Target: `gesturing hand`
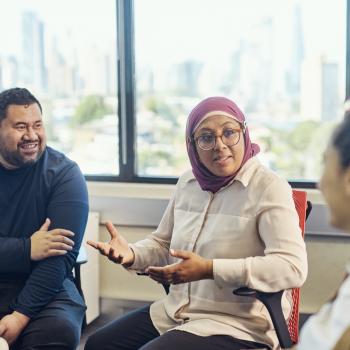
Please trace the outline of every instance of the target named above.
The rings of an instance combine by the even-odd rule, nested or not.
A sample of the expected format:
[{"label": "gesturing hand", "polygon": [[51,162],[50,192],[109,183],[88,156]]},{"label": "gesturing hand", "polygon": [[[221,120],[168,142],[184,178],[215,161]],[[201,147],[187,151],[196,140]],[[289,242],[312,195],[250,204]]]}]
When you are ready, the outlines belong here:
[{"label": "gesturing hand", "polygon": [[182,259],[180,262],[162,267],[158,267],[150,266],[146,271],[153,280],[163,284],[176,284],[183,283],[205,279],[213,279],[213,264],[212,260],[203,258],[195,253],[187,251],[177,250],[170,249],[170,255]]},{"label": "gesturing hand", "polygon": [[75,242],[69,238],[74,236],[74,233],[71,231],[63,229],[55,229],[48,231],[50,224],[50,220],[46,219],[44,223],[39,230],[34,233],[30,238],[31,242],[31,259],[37,261],[42,260],[49,257],[63,255],[72,249]]},{"label": "gesturing hand", "polygon": [[119,233],[116,229],[111,222],[107,222],[106,227],[112,239],[108,242],[101,242],[87,241],[88,244],[98,250],[102,255],[106,256],[110,260],[118,264],[122,264],[125,266],[131,266],[134,261],[134,253],[128,244],[127,240],[121,235]]}]

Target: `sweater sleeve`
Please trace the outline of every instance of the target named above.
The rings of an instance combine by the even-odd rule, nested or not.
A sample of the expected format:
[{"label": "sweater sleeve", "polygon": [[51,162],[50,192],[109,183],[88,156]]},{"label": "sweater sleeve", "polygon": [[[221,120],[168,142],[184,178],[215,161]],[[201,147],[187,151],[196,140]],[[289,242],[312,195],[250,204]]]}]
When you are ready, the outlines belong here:
[{"label": "sweater sleeve", "polygon": [[265,246],[264,252],[264,256],[254,256],[241,259],[214,259],[213,265],[214,279],[219,287],[228,286],[234,288],[245,286],[267,292],[272,292],[301,286],[306,279],[307,271],[307,258],[305,244],[300,231],[298,217],[292,197],[292,192],[290,186],[286,182],[281,179],[272,182],[264,191],[258,201],[258,212],[256,213],[258,233]]},{"label": "sweater sleeve", "polygon": [[73,249],[65,255],[48,258],[35,263],[30,276],[21,292],[13,302],[11,308],[26,315],[31,318],[35,316],[42,308],[52,300],[62,287],[63,281],[71,272],[77,258],[85,229],[88,213],[88,198],[86,184],[84,179],[77,165],[73,164],[64,174],[57,175],[58,179],[53,183],[52,194],[47,209],[47,216],[51,221],[50,230],[56,228],[61,228],[73,231],[75,235],[73,239],[75,243]]},{"label": "sweater sleeve", "polygon": [[30,240],[23,238],[15,238],[7,237],[5,238],[0,238],[0,273],[29,273],[31,268],[30,251]]}]

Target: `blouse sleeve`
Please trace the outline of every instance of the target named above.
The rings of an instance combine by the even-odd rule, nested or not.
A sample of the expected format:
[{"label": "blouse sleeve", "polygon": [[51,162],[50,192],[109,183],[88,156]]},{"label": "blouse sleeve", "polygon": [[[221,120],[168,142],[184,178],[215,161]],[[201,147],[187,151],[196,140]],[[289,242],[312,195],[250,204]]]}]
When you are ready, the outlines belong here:
[{"label": "blouse sleeve", "polygon": [[235,288],[245,286],[267,292],[272,292],[301,286],[305,280],[307,275],[307,258],[305,245],[299,226],[299,222],[298,215],[295,208],[291,189],[288,183],[281,179],[277,179],[270,183],[262,193],[261,197],[257,199],[257,205],[256,222],[258,233],[265,247],[263,256],[255,256],[239,259],[214,259],[213,265],[214,279],[216,283],[219,287],[228,286]]}]

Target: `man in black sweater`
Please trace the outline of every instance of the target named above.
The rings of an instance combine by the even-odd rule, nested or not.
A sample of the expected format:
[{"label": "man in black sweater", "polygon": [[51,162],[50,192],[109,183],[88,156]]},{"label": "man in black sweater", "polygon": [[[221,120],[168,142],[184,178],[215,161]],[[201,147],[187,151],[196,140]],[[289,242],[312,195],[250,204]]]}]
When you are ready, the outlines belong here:
[{"label": "man in black sweater", "polygon": [[46,138],[42,118],[42,109],[40,103],[27,89],[13,88],[0,93],[0,336],[10,344],[12,349],[75,349],[79,342],[81,325],[86,307],[73,282],[72,270],[78,254],[86,224],[88,212],[88,197],[85,181],[77,165],[62,154],[46,145]]}]

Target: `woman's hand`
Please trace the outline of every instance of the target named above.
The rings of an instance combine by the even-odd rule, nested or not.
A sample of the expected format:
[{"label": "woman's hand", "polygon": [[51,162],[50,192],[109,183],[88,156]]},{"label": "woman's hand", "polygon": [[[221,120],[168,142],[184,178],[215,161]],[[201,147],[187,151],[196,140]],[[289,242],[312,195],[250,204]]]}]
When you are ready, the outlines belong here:
[{"label": "woman's hand", "polygon": [[134,254],[133,250],[129,246],[127,240],[121,235],[118,232],[111,222],[107,222],[106,227],[112,239],[108,242],[101,242],[87,241],[88,244],[98,250],[101,254],[105,256],[114,263],[121,264],[126,267],[131,266],[134,261]]},{"label": "woman's hand", "polygon": [[156,267],[150,266],[146,271],[153,280],[163,284],[176,284],[183,283],[205,279],[213,279],[213,261],[209,259],[205,259],[195,253],[187,251],[177,250],[170,249],[170,255],[182,259],[180,262],[162,267]]}]

